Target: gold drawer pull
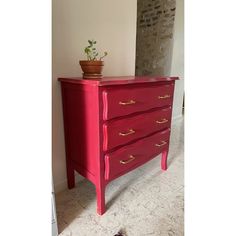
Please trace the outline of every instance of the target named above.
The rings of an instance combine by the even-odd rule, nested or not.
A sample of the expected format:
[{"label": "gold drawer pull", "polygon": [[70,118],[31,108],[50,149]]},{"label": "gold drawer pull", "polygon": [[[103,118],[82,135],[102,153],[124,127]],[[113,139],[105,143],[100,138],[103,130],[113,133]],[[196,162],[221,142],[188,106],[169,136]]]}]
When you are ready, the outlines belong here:
[{"label": "gold drawer pull", "polygon": [[119,135],[122,136],[126,136],[132,134],[136,133],[135,132],[133,129],[129,129],[129,132],[125,133],[120,132]]},{"label": "gold drawer pull", "polygon": [[168,94],[167,94],[163,96],[158,96],[159,99],[166,99],[172,97]]},{"label": "gold drawer pull", "polygon": [[120,101],[119,104],[122,105],[131,105],[136,103],[136,101],[132,100],[131,100],[124,102]]},{"label": "gold drawer pull", "polygon": [[155,144],[155,146],[160,147],[168,143],[165,141],[161,141],[161,144]]},{"label": "gold drawer pull", "polygon": [[134,160],[136,158],[132,155],[130,155],[128,160],[120,160],[120,163],[123,164],[127,164]]},{"label": "gold drawer pull", "polygon": [[162,121],[156,120],[156,123],[160,124],[168,122],[169,121],[165,118],[161,120]]}]

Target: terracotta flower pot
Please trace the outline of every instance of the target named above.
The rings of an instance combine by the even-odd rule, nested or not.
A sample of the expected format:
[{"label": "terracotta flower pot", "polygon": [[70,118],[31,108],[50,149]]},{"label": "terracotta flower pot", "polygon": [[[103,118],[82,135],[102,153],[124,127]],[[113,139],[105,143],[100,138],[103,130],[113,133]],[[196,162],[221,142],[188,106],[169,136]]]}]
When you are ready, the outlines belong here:
[{"label": "terracotta flower pot", "polygon": [[81,67],[83,72],[84,72],[83,75],[84,78],[101,78],[102,76],[102,70],[104,65],[104,61],[94,61],[82,60],[80,61],[79,62]]}]

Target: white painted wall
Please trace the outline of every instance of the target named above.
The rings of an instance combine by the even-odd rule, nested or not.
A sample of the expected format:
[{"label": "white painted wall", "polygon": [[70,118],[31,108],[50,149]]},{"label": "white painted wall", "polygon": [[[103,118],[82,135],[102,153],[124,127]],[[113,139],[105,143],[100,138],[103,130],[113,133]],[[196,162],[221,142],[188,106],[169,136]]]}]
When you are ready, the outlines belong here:
[{"label": "white painted wall", "polygon": [[174,99],[173,112],[173,119],[181,118],[182,114],[183,97],[184,89],[184,0],[176,0],[176,12],[174,28],[174,34],[173,49],[172,62],[171,71],[171,75],[180,77],[180,80],[176,82]]},{"label": "white painted wall", "polygon": [[52,47],[53,58],[52,67],[53,76],[52,87],[52,95],[53,109],[52,113],[53,119],[53,157],[52,161],[54,185],[56,193],[66,188],[66,170],[62,108],[60,87],[57,78],[64,76],[81,76],[81,70],[79,64],[79,59],[86,59],[83,50],[87,43],[88,38],[97,40],[98,49],[102,51],[106,50],[109,54],[105,59],[104,75],[134,75],[135,71],[136,22],[137,0],[70,0],[53,0],[52,36],[53,40]]}]

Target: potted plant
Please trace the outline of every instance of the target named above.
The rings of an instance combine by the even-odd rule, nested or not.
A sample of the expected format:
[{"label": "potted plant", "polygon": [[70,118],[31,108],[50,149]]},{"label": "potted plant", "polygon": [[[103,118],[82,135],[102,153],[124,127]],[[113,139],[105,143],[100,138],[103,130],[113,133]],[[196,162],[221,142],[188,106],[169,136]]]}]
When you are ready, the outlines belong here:
[{"label": "potted plant", "polygon": [[92,40],[88,40],[89,45],[86,47],[85,47],[84,51],[87,56],[87,60],[80,60],[80,63],[79,61],[82,71],[84,72],[83,75],[84,78],[101,78],[102,76],[102,70],[104,65],[104,61],[101,60],[109,53],[105,52],[104,52],[103,56],[100,56],[99,58],[99,54],[96,49],[94,45],[96,44],[96,41]]}]

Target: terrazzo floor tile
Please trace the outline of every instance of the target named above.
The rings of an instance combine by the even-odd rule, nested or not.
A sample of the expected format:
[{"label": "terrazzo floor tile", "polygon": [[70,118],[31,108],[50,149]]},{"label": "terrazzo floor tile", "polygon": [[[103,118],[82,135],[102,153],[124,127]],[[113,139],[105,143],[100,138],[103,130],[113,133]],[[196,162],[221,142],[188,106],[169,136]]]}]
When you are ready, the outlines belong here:
[{"label": "terrazzo floor tile", "polygon": [[180,120],[173,125],[171,134],[170,149],[168,159],[168,170],[164,172],[160,167],[160,156],[150,161],[143,166],[115,180],[108,185],[106,191],[106,201],[107,211],[103,216],[96,215],[96,201],[95,188],[92,183],[84,179],[78,183],[74,189],[70,190],[66,190],[56,195],[56,204],[58,225],[60,236],[114,236],[120,229],[124,232],[126,236],[144,236],[148,235],[159,236],[184,236],[184,138],[184,121]]}]

